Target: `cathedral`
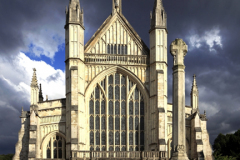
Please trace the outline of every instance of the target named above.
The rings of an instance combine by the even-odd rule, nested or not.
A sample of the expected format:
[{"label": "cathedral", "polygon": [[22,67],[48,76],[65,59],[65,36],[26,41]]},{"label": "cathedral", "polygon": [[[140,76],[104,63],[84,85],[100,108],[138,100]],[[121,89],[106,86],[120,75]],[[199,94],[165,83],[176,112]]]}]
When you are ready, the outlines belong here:
[{"label": "cathedral", "polygon": [[200,115],[198,89],[195,74],[193,78],[191,97],[191,106],[185,106],[185,72],[184,57],[187,56],[188,46],[182,39],[175,39],[170,45],[170,53],[173,59],[172,73],[173,102],[168,104],[167,89],[168,73],[167,46],[167,15],[163,6],[162,0],[155,0],[150,19],[151,23],[149,33],[150,42],[149,49],[122,13],[122,0],[112,0],[112,12],[88,42],[84,44],[84,13],[78,0],[70,0],[69,5],[66,9],[65,40],[65,62],[66,98],[49,100],[43,98],[41,85],[37,80],[37,72],[34,68],[31,84],[30,111],[21,111],[21,128],[19,132],[13,160],[39,160],[46,159],[87,160],[104,159],[165,160],[212,160],[212,150],[207,129],[207,121],[206,112]]}]

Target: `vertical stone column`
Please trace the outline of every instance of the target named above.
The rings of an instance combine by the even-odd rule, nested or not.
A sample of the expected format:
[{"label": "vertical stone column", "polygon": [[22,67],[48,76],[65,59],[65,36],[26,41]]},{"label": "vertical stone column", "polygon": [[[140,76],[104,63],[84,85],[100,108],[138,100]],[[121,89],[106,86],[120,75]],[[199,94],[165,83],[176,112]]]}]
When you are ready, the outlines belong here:
[{"label": "vertical stone column", "polygon": [[173,150],[171,160],[188,160],[185,147],[186,136],[185,133],[185,74],[184,57],[187,53],[188,47],[185,42],[181,39],[176,39],[172,42],[171,47],[171,53],[174,58],[173,75],[173,134],[172,132],[173,136],[172,146]]}]

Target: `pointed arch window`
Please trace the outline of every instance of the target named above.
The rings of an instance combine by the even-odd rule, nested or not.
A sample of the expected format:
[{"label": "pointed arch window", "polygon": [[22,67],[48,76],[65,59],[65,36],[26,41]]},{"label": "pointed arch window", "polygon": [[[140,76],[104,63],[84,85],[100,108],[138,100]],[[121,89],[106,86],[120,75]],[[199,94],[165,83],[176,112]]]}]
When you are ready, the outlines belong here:
[{"label": "pointed arch window", "polygon": [[44,154],[45,154],[45,158],[53,159],[53,158],[57,159],[61,159],[65,157],[65,147],[66,149],[65,143],[65,139],[59,135],[57,134],[50,138],[50,139],[47,145],[46,150]]},{"label": "pointed arch window", "polygon": [[[103,91],[97,86],[94,89],[91,97],[89,100],[89,118],[89,124],[90,146],[90,150],[96,150],[98,149],[102,151],[108,150],[109,151],[127,151],[125,150],[132,151],[139,150],[144,148],[144,100],[141,92],[135,84],[135,83],[128,79],[128,77],[118,73],[114,73],[116,74],[107,75],[104,80],[102,80],[100,84],[104,84]],[[136,89],[132,90],[133,86]],[[132,97],[129,100],[128,97]],[[120,50],[121,53],[121,47]]]}]

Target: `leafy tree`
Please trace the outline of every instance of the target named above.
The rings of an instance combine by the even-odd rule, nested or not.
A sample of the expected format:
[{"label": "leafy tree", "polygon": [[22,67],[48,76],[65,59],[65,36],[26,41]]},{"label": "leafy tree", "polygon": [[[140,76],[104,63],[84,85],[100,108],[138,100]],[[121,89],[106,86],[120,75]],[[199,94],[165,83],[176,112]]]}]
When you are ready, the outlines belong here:
[{"label": "leafy tree", "polygon": [[0,155],[0,160],[12,160],[12,159],[14,155],[12,154],[8,154],[6,155]]},{"label": "leafy tree", "polygon": [[214,151],[214,156],[216,160],[226,160],[224,159],[230,160],[234,160],[235,157],[235,160],[240,160],[240,130],[239,130],[234,133],[235,134],[230,134],[224,135],[220,133],[216,139],[215,139],[213,147]]}]

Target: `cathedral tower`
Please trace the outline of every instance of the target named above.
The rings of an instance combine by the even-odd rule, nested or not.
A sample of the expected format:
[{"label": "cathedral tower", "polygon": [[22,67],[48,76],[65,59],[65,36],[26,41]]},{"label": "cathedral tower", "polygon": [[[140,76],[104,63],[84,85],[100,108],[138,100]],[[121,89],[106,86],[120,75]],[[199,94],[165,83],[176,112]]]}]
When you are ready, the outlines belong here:
[{"label": "cathedral tower", "polygon": [[66,51],[65,55],[66,61],[65,60],[66,66],[66,138],[66,156],[67,160],[71,155],[71,151],[78,150],[83,150],[86,143],[84,138],[87,134],[84,125],[85,118],[84,95],[85,86],[84,70],[85,66],[84,61],[84,30],[85,30],[83,22],[83,10],[81,10],[79,0],[70,0],[69,6],[66,10],[66,17],[65,34],[66,40],[65,47]]},{"label": "cathedral tower", "polygon": [[150,149],[153,150],[166,151],[167,127],[167,98],[167,16],[162,3],[162,0],[155,0],[153,11],[151,14],[151,27],[149,32],[150,34],[150,104],[151,108],[149,113],[151,118],[151,126],[152,133],[150,143]]}]

